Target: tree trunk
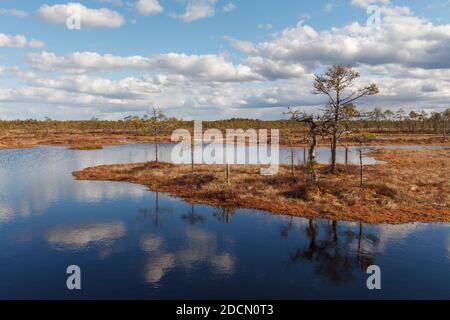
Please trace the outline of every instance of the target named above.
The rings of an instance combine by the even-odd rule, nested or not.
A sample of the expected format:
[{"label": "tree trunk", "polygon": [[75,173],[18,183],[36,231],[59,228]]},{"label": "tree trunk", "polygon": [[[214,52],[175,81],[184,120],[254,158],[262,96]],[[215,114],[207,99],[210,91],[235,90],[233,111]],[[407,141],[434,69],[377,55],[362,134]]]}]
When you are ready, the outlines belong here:
[{"label": "tree trunk", "polygon": [[293,181],[295,180],[294,169],[294,149],[292,143],[291,139],[290,141],[289,139],[290,144],[291,160],[291,176]]},{"label": "tree trunk", "polygon": [[360,161],[360,187],[362,188],[364,187],[363,174],[363,147],[361,142],[360,145],[359,153]]},{"label": "tree trunk", "polygon": [[227,183],[229,186],[230,182],[230,164],[227,163],[226,166],[226,175]]},{"label": "tree trunk", "polygon": [[291,153],[291,175],[293,180],[295,179],[294,168],[294,152],[292,148]]},{"label": "tree trunk", "polygon": [[331,172],[335,174],[336,168],[336,156],[337,150],[338,134],[338,130],[339,114],[340,110],[339,105],[340,101],[339,92],[337,94],[337,102],[336,104],[334,117],[332,125],[332,132],[331,153]]},{"label": "tree trunk", "polygon": [[337,143],[337,128],[333,128],[333,133],[331,147],[331,172],[334,173],[335,173],[336,169],[336,161]]},{"label": "tree trunk", "polygon": [[158,155],[158,132],[156,120],[155,119],[154,133],[155,149],[155,160],[157,164],[159,162]]},{"label": "tree trunk", "polygon": [[309,150],[309,159],[308,161],[310,165],[309,168],[310,177],[309,178],[311,182],[315,184],[317,181],[317,174],[315,164],[316,166],[316,160],[315,153],[317,145],[317,136],[315,131],[313,131],[312,134],[312,141]]}]

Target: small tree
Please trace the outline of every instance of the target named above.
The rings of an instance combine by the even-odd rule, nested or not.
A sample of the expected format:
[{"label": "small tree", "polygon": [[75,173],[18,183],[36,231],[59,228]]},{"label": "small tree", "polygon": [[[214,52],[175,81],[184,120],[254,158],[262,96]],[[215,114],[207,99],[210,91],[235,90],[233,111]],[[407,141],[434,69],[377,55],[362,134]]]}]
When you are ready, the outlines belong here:
[{"label": "small tree", "polygon": [[154,139],[155,147],[155,160],[158,164],[159,161],[158,156],[158,137],[161,131],[161,124],[166,118],[167,117],[163,114],[161,110],[153,106],[151,109],[151,120],[153,128]]},{"label": "small tree", "polygon": [[398,121],[399,125],[399,130],[402,131],[403,131],[403,124],[404,120],[406,117],[406,113],[401,107],[400,109],[396,111],[395,116],[396,121]]},{"label": "small tree", "polygon": [[[358,110],[354,104],[350,103],[342,107],[342,125],[343,129],[341,133],[340,132],[340,137],[344,136],[345,135],[347,136],[351,134],[354,129],[355,125],[355,124],[354,120],[363,116],[363,114]],[[348,156],[349,150],[348,146],[344,144],[343,146],[345,150],[345,164],[348,165]]]},{"label": "small tree", "polygon": [[368,114],[371,120],[375,123],[377,132],[382,132],[382,121],[385,117],[385,115],[381,108],[375,108],[370,112]]},{"label": "small tree", "polygon": [[409,118],[411,122],[411,128],[414,133],[418,132],[417,131],[417,121],[420,117],[420,114],[414,111],[411,111],[409,114]]},{"label": "small tree", "polygon": [[364,179],[363,175],[364,173],[363,160],[365,156],[369,151],[373,150],[373,148],[369,147],[368,144],[375,139],[375,135],[368,133],[361,133],[353,135],[353,141],[354,141],[359,144],[358,145],[357,150],[359,154],[360,176],[360,187],[364,189]]},{"label": "small tree", "polygon": [[423,109],[419,115],[419,121],[421,122],[422,126],[422,130],[425,134],[426,132],[426,124],[429,117],[428,113],[424,110]]},{"label": "small tree", "polygon": [[347,66],[341,64],[337,64],[329,68],[327,72],[323,75],[316,75],[314,85],[314,93],[327,95],[328,103],[325,111],[331,127],[331,151],[332,157],[331,170],[334,174],[336,167],[337,146],[340,134],[342,131],[341,125],[342,121],[342,107],[352,103],[365,96],[377,94],[379,92],[377,87],[374,83],[360,88],[354,88],[355,82],[361,75],[349,65]]},{"label": "small tree", "polygon": [[442,126],[444,126],[443,115],[443,113],[436,112],[432,112],[430,118],[431,123],[433,130],[435,134],[439,134],[440,129],[442,123]]},{"label": "small tree", "polygon": [[391,132],[392,126],[392,120],[394,116],[394,113],[390,110],[388,109],[384,111],[384,118],[387,119],[388,125],[387,123],[388,127],[388,132]]}]

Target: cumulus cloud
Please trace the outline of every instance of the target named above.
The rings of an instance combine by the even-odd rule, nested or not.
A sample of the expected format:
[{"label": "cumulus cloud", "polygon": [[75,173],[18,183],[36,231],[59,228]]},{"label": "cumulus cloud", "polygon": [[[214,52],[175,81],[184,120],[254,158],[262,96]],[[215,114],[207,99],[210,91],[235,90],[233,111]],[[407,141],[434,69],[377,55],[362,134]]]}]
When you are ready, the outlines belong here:
[{"label": "cumulus cloud", "polygon": [[150,94],[155,94],[160,93],[163,83],[149,77],[145,77],[139,78],[131,77],[115,80],[85,75],[62,76],[57,78],[45,78],[31,74],[26,74],[24,76],[29,86],[50,88],[72,92],[92,95],[115,99],[144,99]]},{"label": "cumulus cloud", "polygon": [[136,2],[135,7],[138,12],[142,15],[147,16],[154,14],[160,13],[164,11],[164,8],[159,4],[158,0],[140,0]]},{"label": "cumulus cloud", "polygon": [[238,82],[255,80],[260,79],[258,75],[252,72],[251,68],[242,64],[235,65],[225,60],[225,57],[220,55],[191,55],[172,53],[160,55],[152,59],[154,66],[158,68],[181,74],[203,80],[208,81]]},{"label": "cumulus cloud", "polygon": [[69,3],[65,4],[58,4],[50,6],[46,4],[40,7],[38,11],[39,18],[44,21],[62,26],[67,26],[67,21],[74,17],[79,17],[80,19],[81,28],[117,28],[123,25],[125,21],[122,15],[116,12],[106,8],[94,9],[88,8],[80,3]]},{"label": "cumulus cloud", "polygon": [[42,48],[45,44],[41,41],[34,39],[27,40],[25,36],[23,35],[11,35],[0,33],[0,47],[21,48],[29,47],[32,48]]},{"label": "cumulus cloud", "polygon": [[182,14],[172,14],[171,16],[185,22],[189,22],[214,16],[215,14],[215,6],[218,0],[188,0],[186,11]]},{"label": "cumulus cloud", "polygon": [[235,65],[225,60],[225,57],[220,55],[190,55],[175,53],[171,53],[156,55],[151,57],[133,56],[125,57],[107,54],[103,55],[93,52],[76,52],[66,56],[58,56],[53,53],[45,52],[39,53],[31,53],[26,56],[27,60],[33,68],[43,71],[62,71],[79,73],[92,70],[97,71],[111,70],[129,68],[143,70],[157,69],[173,74],[179,74],[191,78],[207,81],[232,82],[257,80],[261,78],[256,74],[247,66],[239,64]]},{"label": "cumulus cloud", "polygon": [[246,65],[257,74],[266,79],[273,80],[282,79],[297,78],[303,76],[309,72],[306,67],[300,63],[294,63],[287,64],[282,61],[278,61],[260,56],[252,56],[244,59],[244,64]]},{"label": "cumulus cloud", "polygon": [[28,62],[33,68],[43,71],[61,71],[81,73],[87,70],[100,71],[126,68],[143,69],[151,67],[149,59],[141,56],[132,56],[124,57],[108,54],[102,55],[95,52],[75,52],[66,56],[57,56],[56,54],[44,51],[40,53],[31,53],[25,56]]},{"label": "cumulus cloud", "polygon": [[299,63],[313,67],[335,63],[378,65],[391,64],[397,64],[409,67],[417,67],[429,69],[450,67],[450,24],[442,25],[435,25],[424,18],[412,15],[409,9],[400,7],[393,7],[383,9],[383,18],[380,30],[374,30],[369,26],[362,25],[357,22],[351,23],[343,27],[320,31],[316,31],[313,27],[300,23],[292,28],[288,28],[275,35],[271,41],[260,43],[256,45],[256,55],[287,64]]}]

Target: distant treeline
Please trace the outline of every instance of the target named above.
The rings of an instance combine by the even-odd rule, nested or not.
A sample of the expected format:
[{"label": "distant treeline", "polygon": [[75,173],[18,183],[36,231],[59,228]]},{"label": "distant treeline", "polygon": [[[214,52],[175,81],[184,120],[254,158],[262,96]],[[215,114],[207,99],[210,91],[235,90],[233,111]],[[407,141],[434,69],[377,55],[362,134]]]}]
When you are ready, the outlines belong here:
[{"label": "distant treeline", "polygon": [[[450,121],[450,109],[440,112],[427,113],[423,111],[412,111],[408,113],[400,109],[395,112],[387,109],[376,108],[367,112],[355,112],[351,118],[352,127],[374,133],[384,133],[388,132],[397,133],[444,133],[449,131]],[[102,131],[111,132],[128,132],[132,134],[147,134],[155,120],[149,117],[129,116],[122,120],[102,120],[95,118],[88,120],[75,120],[61,121],[48,118],[44,120],[0,120],[0,130],[25,130],[33,132],[42,132],[57,131],[62,132],[76,130],[85,133]],[[245,129],[251,128],[258,129],[273,129],[288,130],[290,126],[290,120],[274,120],[270,121],[254,119],[232,118],[227,120],[203,121],[203,129],[216,128],[223,130],[240,128]],[[160,134],[170,134],[174,130],[180,128],[193,129],[193,121],[187,121],[174,118],[165,118],[158,123]]]}]

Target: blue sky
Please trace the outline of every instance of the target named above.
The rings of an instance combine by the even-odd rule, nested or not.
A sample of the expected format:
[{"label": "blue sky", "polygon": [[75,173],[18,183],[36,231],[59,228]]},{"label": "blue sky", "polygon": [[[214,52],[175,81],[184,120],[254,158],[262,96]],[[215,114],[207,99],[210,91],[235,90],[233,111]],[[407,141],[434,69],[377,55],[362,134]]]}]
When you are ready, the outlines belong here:
[{"label": "blue sky", "polygon": [[[98,0],[71,2],[58,1],[0,0],[0,119],[53,117],[59,119],[96,117],[116,119],[131,114],[144,114],[149,104],[157,104],[170,115],[188,119],[240,117],[280,118],[286,106],[301,106],[314,111],[324,102],[322,98],[311,94],[313,75],[332,63],[342,62],[354,64],[362,73],[361,83],[373,81],[380,85],[380,95],[361,101],[361,108],[373,107],[436,110],[449,107],[450,43],[450,4],[449,0],[415,1],[364,0],[309,1],[291,0],[276,1],[224,0]],[[367,24],[367,8],[373,4],[380,10],[381,24],[376,28]],[[71,13],[79,12],[81,30],[70,30],[65,24]]]}]

